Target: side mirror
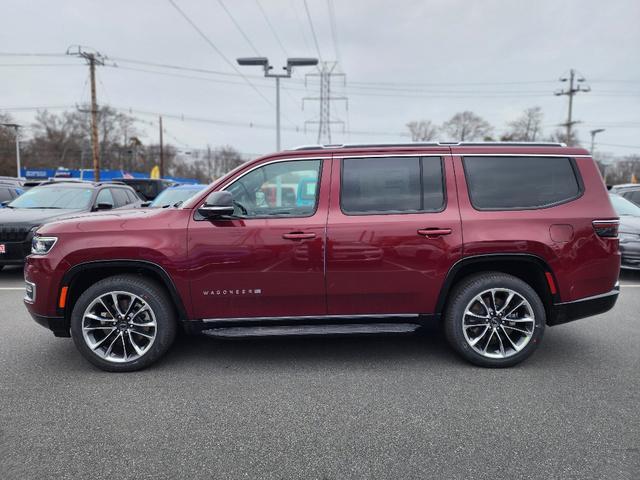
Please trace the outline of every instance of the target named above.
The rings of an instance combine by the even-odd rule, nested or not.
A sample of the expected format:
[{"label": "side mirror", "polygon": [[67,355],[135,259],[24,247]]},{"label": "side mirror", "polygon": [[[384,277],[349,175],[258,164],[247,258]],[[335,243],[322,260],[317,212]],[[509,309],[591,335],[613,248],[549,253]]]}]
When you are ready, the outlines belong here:
[{"label": "side mirror", "polygon": [[10,202],[9,199],[8,201],[4,201],[0,203],[0,208],[6,207]]},{"label": "side mirror", "polygon": [[140,207],[147,208],[145,207],[149,207],[152,203],[152,201],[145,201],[140,204]]},{"label": "side mirror", "polygon": [[94,209],[94,210],[98,211],[109,210],[113,209],[113,205],[109,203],[98,203]]},{"label": "side mirror", "polygon": [[219,217],[232,215],[234,212],[233,198],[231,193],[227,191],[218,191],[210,194],[205,201],[205,203],[198,209],[198,213],[205,218],[219,218]]}]

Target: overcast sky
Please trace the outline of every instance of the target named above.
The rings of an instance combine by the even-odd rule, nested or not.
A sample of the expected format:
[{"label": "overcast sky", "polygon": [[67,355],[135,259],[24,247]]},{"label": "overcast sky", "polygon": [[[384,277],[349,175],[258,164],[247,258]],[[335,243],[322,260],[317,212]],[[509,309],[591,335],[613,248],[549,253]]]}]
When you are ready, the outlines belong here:
[{"label": "overcast sky", "polygon": [[[498,135],[525,107],[542,106],[546,134],[566,119],[567,97],[554,97],[553,92],[567,85],[557,81],[573,67],[583,75],[593,91],[575,96],[574,119],[584,122],[578,126],[581,141],[588,146],[589,129],[606,128],[598,137],[599,149],[617,154],[640,153],[640,0],[522,0],[487,1],[441,0],[306,0],[323,61],[340,60],[339,69],[346,74],[346,88],[339,77],[333,79],[336,95],[348,97],[348,112],[341,100],[332,103],[332,116],[348,125],[345,134],[339,124],[333,125],[332,142],[381,142],[406,141],[406,122],[427,119],[439,124],[459,111],[472,110],[493,124]],[[304,0],[221,0],[241,28],[236,27],[218,0],[173,0],[209,40],[205,40],[168,0],[38,0],[1,0],[0,5],[0,49],[1,53],[62,54],[74,43],[92,47],[111,59],[98,70],[98,101],[129,110],[143,121],[137,125],[147,142],[157,142],[152,124],[156,117],[138,112],[165,113],[166,140],[186,149],[229,144],[246,153],[265,153],[275,150],[275,81],[262,79],[259,67],[237,67],[247,78],[241,77],[224,59],[256,55],[267,56],[278,69],[288,56],[318,56]],[[88,69],[81,58],[1,56],[0,64],[0,111],[9,111],[17,121],[28,124],[35,113],[30,107],[70,107],[89,100]],[[282,81],[283,148],[317,142],[317,125],[304,123],[318,118],[318,102],[307,102],[301,110],[302,97],[318,97],[317,81],[304,85],[305,74],[314,70],[300,67],[291,79]],[[156,67],[124,60],[171,65],[222,72],[226,75]],[[335,43],[331,28],[330,4],[335,12]]]}]

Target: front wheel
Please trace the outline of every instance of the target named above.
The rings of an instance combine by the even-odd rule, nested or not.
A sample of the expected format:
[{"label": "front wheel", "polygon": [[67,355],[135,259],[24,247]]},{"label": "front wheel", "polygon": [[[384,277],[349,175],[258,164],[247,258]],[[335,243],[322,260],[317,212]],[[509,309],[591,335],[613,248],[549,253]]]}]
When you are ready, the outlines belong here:
[{"label": "front wheel", "polygon": [[132,371],[144,368],[156,361],[166,352],[173,342],[176,334],[176,315],[164,289],[154,282],[145,278],[131,275],[122,275],[107,278],[94,284],[83,293],[75,304],[71,317],[71,332],[75,345],[87,360],[101,369],[109,371]]},{"label": "front wheel", "polygon": [[521,362],[532,354],[542,339],[545,325],[545,310],[541,299],[532,287],[517,277],[497,272],[488,272],[468,277],[455,287],[445,315],[445,330],[447,338],[452,347],[463,357],[474,364],[485,367],[509,367]]}]

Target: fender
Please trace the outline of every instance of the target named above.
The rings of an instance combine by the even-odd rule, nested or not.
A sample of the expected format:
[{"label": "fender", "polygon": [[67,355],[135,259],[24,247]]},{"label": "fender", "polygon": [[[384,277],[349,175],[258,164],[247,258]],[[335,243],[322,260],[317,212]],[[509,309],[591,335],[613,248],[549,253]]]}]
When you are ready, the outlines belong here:
[{"label": "fender", "polygon": [[[518,253],[504,254],[498,253],[496,254],[482,254],[466,257],[459,260],[450,268],[444,281],[437,301],[435,310],[437,314],[443,313],[445,303],[456,276],[459,271],[466,266],[485,263],[490,264],[496,262],[508,262],[512,261],[519,262],[527,262],[541,269],[544,274],[550,274],[553,280],[554,285],[558,285],[553,271],[545,260],[533,254],[523,253]],[[549,293],[553,304],[560,302],[560,298],[558,293],[552,294],[550,290]]]},{"label": "fender", "polygon": [[[172,279],[163,267],[150,261],[142,260],[133,260],[123,259],[119,260],[91,261],[78,264],[69,269],[64,275],[60,284],[60,289],[64,286],[69,286],[80,273],[90,270],[109,268],[125,268],[133,270],[152,272],[162,279],[162,282],[169,292],[178,314],[179,319],[186,320],[188,316],[181,297],[178,292]],[[58,309],[58,313],[64,315],[64,309]]]}]

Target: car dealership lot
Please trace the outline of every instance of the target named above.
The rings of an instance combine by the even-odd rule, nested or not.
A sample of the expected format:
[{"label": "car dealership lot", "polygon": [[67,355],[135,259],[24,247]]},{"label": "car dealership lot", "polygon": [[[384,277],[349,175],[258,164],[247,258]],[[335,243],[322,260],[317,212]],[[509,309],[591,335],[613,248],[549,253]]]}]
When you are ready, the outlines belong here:
[{"label": "car dealership lot", "polygon": [[432,329],[419,336],[360,338],[275,339],[220,341],[204,338],[182,338],[164,360],[142,372],[114,375],[97,370],[81,358],[70,339],[57,339],[30,319],[23,306],[21,269],[0,271],[0,479],[106,477],[117,474],[124,478],[484,478],[636,478],[640,463],[640,274],[624,274],[619,304],[607,314],[548,329],[537,354],[519,366],[504,370],[490,370],[473,367],[458,358],[446,345],[439,330]]}]

